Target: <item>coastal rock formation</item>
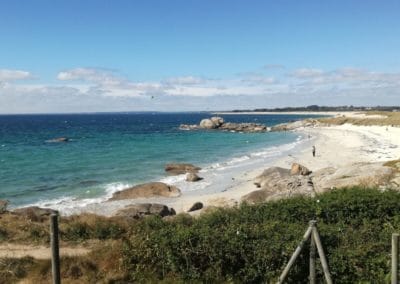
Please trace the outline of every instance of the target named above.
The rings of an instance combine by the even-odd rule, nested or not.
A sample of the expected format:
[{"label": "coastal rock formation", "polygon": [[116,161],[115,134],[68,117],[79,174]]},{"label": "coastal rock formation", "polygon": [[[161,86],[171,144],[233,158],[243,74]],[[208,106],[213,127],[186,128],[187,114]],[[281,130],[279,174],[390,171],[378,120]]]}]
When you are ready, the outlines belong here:
[{"label": "coastal rock formation", "polygon": [[217,126],[215,127],[220,127],[223,123],[224,125],[224,119],[221,117],[211,117],[210,120]]},{"label": "coastal rock formation", "polygon": [[298,128],[309,127],[313,127],[318,126],[321,124],[318,120],[312,119],[307,119],[303,120],[275,125],[271,127],[271,131],[287,131],[294,130]]},{"label": "coastal rock formation", "polygon": [[290,174],[293,175],[307,175],[311,174],[311,171],[309,169],[302,165],[297,163],[293,163],[291,167]]},{"label": "coastal rock formation", "polygon": [[43,221],[44,218],[49,216],[53,213],[57,213],[57,211],[52,209],[45,208],[41,208],[36,206],[33,206],[29,207],[19,208],[12,211],[13,214],[25,217],[30,220],[33,221]]},{"label": "coastal rock formation", "polygon": [[291,175],[290,170],[278,167],[272,167],[267,169],[259,176],[255,180],[254,184],[261,189],[252,192],[242,197],[242,201],[252,204],[259,203],[282,198],[286,198],[297,195],[314,196],[313,182],[309,176],[297,175]]},{"label": "coastal rock formation", "polygon": [[149,182],[151,183],[142,184],[120,191],[113,194],[112,198],[108,199],[111,201],[116,200],[132,199],[139,198],[164,197],[176,197],[180,196],[181,192],[177,187],[168,185],[164,183],[160,182]]},{"label": "coastal rock formation", "polygon": [[225,122],[222,117],[213,117],[201,120],[199,125],[195,125],[181,124],[179,129],[184,130],[212,129],[225,131],[238,132],[266,132],[270,130],[267,126],[262,124],[256,123],[237,123]]},{"label": "coastal rock formation", "polygon": [[196,173],[202,168],[192,165],[193,164],[181,163],[170,163],[165,166],[165,170],[168,174],[173,175],[177,175],[189,173]]},{"label": "coastal rock formation", "polygon": [[140,203],[142,204],[137,204],[131,205],[125,208],[118,211],[117,210],[116,216],[119,216],[128,218],[133,219],[137,219],[150,215],[158,215],[162,217],[174,215],[176,214],[175,210],[173,208],[169,208],[165,205],[153,203]]},{"label": "coastal rock formation", "polygon": [[193,124],[194,125],[185,124],[181,124],[179,128],[181,130],[195,130],[199,129],[199,125]]},{"label": "coastal rock formation", "polygon": [[203,208],[203,203],[199,202],[197,202],[193,204],[188,211],[189,212],[191,212],[199,210]]},{"label": "coastal rock formation", "polygon": [[0,200],[0,214],[5,213],[7,210],[7,206],[9,202],[6,200]]},{"label": "coastal rock formation", "polygon": [[202,121],[201,119],[200,125],[199,123],[200,128],[208,129],[212,129],[217,128],[217,125],[210,119],[203,119]]},{"label": "coastal rock formation", "polygon": [[70,139],[66,137],[58,137],[60,138],[56,138],[49,140],[46,141],[52,143],[56,143],[69,142],[70,140]]},{"label": "coastal rock formation", "polygon": [[200,177],[195,173],[188,173],[186,176],[186,181],[190,182],[194,182],[204,179]]},{"label": "coastal rock formation", "polygon": [[336,169],[331,167],[322,169],[315,172],[311,176],[314,183],[315,191],[318,193],[324,192],[333,188],[348,187],[359,185],[366,186],[374,186],[389,185],[394,173],[393,168],[384,166],[380,163],[356,163],[351,165],[341,167]]}]

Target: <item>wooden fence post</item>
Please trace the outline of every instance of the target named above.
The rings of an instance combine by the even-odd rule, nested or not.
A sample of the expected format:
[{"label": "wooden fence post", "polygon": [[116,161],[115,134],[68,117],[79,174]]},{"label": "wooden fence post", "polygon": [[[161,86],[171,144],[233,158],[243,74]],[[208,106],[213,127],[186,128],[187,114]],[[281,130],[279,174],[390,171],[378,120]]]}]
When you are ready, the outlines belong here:
[{"label": "wooden fence post", "polygon": [[328,284],[332,284],[333,283],[331,277],[328,264],[322,245],[317,228],[318,227],[313,227],[313,233],[312,238],[313,236],[316,245],[322,266],[326,281]]},{"label": "wooden fence post", "polygon": [[[309,278],[310,284],[316,284],[316,248],[315,241],[313,236],[311,236],[310,249],[309,271]],[[311,221],[310,224],[311,225],[314,227],[316,223],[316,221]]]},{"label": "wooden fence post", "polygon": [[391,265],[391,283],[393,284],[397,284],[398,282],[398,259],[399,253],[398,249],[399,241],[399,235],[398,233],[394,233],[393,235],[392,233],[392,245],[391,260],[392,258]]},{"label": "wooden fence post", "polygon": [[59,248],[59,240],[58,219],[58,215],[57,213],[53,213],[50,217],[50,233],[51,241],[52,263],[52,272],[53,284],[60,284],[60,269]]},{"label": "wooden fence post", "polygon": [[286,278],[289,271],[293,265],[295,261],[299,255],[306,241],[308,240],[311,235],[313,227],[311,224],[306,231],[303,237],[303,238],[297,247],[295,251],[289,261],[284,270],[278,279],[278,284],[283,283]]}]

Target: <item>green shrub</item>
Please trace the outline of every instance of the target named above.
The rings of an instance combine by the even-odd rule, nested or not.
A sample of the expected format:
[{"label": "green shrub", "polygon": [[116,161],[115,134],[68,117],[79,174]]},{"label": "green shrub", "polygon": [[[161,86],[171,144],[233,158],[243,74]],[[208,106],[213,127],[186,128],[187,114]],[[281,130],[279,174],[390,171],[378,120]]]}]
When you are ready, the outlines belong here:
[{"label": "green shrub", "polygon": [[[248,205],[227,209],[220,209],[195,219],[179,215],[175,220],[167,222],[158,217],[147,218],[136,224],[130,239],[123,250],[125,269],[130,272],[131,281],[148,281],[151,274],[152,281],[214,282],[224,282],[247,283],[275,282],[301,239],[311,219],[317,219],[321,238],[335,283],[385,283],[388,278],[390,263],[390,237],[393,232],[400,230],[400,193],[392,191],[381,192],[375,189],[358,188],[335,190],[321,195],[313,199],[300,197],[252,206]],[[308,283],[308,244],[288,275],[288,283]],[[318,281],[322,281],[322,269],[318,264]]]}]

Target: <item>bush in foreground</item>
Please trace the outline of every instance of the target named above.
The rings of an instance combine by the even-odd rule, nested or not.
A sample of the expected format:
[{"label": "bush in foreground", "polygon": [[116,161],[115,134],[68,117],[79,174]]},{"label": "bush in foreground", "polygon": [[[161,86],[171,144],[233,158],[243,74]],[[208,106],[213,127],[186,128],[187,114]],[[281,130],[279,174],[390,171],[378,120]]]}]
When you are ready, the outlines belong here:
[{"label": "bush in foreground", "polygon": [[[392,191],[381,192],[375,189],[354,188],[336,190],[319,196],[315,199],[300,197],[253,206],[243,205],[237,208],[221,209],[196,219],[179,215],[174,221],[165,221],[159,218],[149,218],[139,222],[124,250],[125,267],[133,281],[182,281],[255,283],[276,281],[308,226],[308,221],[315,218],[318,222],[318,228],[335,283],[384,283],[388,279],[390,264],[390,239],[392,233],[400,230],[400,193]],[[288,283],[308,283],[308,245],[289,274]],[[322,281],[322,270],[318,266],[318,278]]]}]

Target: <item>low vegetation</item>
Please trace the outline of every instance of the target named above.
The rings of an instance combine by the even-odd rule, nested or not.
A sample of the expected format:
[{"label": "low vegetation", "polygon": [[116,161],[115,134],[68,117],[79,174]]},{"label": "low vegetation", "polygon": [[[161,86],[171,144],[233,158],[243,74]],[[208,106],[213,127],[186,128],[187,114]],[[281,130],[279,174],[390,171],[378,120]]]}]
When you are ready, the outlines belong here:
[{"label": "low vegetation", "polygon": [[378,111],[367,111],[362,113],[366,114],[366,117],[362,118],[347,116],[331,117],[319,118],[318,120],[323,123],[334,125],[341,125],[347,123],[355,125],[359,125],[370,126],[374,125],[385,126],[400,126],[400,112]]},{"label": "low vegetation", "polygon": [[[195,283],[199,282],[220,283],[271,283],[276,281],[304,233],[310,220],[316,219],[333,278],[336,283],[384,283],[389,282],[391,233],[400,231],[400,193],[392,190],[383,191],[362,187],[334,190],[314,198],[297,197],[253,206],[244,204],[239,207],[226,209],[217,209],[194,219],[187,215],[179,215],[172,219],[165,220],[158,217],[149,217],[139,221],[129,221],[121,219],[98,217],[92,215],[74,216],[60,221],[63,242],[79,243],[94,240],[99,240],[90,253],[84,256],[63,258],[61,262],[63,283],[157,283]],[[0,283],[13,283],[25,278],[26,283],[40,283],[49,281],[51,274],[50,260],[20,259],[0,259]],[[308,245],[289,274],[288,283],[308,283]],[[30,234],[24,233],[18,238],[6,227],[2,227],[4,215],[0,215],[0,225],[4,230],[4,239],[22,240]],[[318,284],[323,281],[322,271],[320,266],[317,266]]]}]

